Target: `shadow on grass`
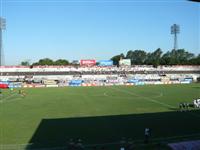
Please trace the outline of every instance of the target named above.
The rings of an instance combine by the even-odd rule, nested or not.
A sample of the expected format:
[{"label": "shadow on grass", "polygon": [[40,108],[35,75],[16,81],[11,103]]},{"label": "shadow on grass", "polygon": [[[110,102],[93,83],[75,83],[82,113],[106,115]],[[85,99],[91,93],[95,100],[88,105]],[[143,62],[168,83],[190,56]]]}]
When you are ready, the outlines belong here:
[{"label": "shadow on grass", "polygon": [[195,134],[200,133],[200,110],[194,110],[189,112],[179,112],[175,111],[158,113],[136,114],[124,115],[106,116],[86,117],[51,119],[43,119],[40,123],[34,134],[28,143],[34,143],[26,149],[32,148],[53,147],[66,146],[67,139],[72,138],[81,138],[85,144],[106,143],[114,142],[118,142],[122,137],[132,138],[135,140],[139,140],[143,141],[144,135],[144,128],[148,127],[152,129],[152,139],[168,137],[172,138],[191,135]]}]

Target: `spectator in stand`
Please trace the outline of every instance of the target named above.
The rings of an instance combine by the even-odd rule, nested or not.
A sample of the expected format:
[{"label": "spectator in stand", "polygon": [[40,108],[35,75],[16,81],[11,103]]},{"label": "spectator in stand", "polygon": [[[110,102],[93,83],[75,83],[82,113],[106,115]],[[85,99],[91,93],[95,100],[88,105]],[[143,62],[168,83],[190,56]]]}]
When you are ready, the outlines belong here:
[{"label": "spectator in stand", "polygon": [[96,150],[97,150],[97,146],[95,146],[91,149]]},{"label": "spectator in stand", "polygon": [[120,147],[120,150],[125,150],[125,148],[124,147]]},{"label": "spectator in stand", "polygon": [[134,142],[132,138],[129,138],[128,140],[126,149],[129,150],[134,150]]},{"label": "spectator in stand", "polygon": [[71,138],[68,142],[68,147],[67,145],[68,149],[69,150],[74,150],[75,148],[75,144],[73,139]]},{"label": "spectator in stand", "polygon": [[123,136],[122,139],[120,141],[120,150],[125,150],[126,145],[127,143],[125,138]]},{"label": "spectator in stand", "polygon": [[145,140],[144,138],[144,143],[147,144],[149,143],[150,133],[150,128],[145,128],[144,132]]},{"label": "spectator in stand", "polygon": [[101,148],[101,150],[105,150],[106,149],[103,145]]},{"label": "spectator in stand", "polygon": [[80,139],[79,138],[76,144],[76,146],[77,150],[83,150],[84,148],[83,143],[82,145],[82,140]]}]

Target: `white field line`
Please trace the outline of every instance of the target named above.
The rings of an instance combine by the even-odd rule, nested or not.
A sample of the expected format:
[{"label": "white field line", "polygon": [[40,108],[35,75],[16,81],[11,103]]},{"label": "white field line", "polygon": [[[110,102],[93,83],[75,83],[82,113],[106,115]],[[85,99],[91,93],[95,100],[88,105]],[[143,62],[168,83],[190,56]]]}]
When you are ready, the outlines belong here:
[{"label": "white field line", "polygon": [[10,95],[1,99],[0,101],[3,101],[7,99],[16,95],[18,94],[16,93],[14,93]]},{"label": "white field line", "polygon": [[12,93],[14,94],[11,94],[7,96],[2,98],[1,100],[3,100],[8,99],[8,98],[13,96],[17,94],[16,93]]},{"label": "white field line", "polygon": [[159,104],[166,107],[173,108],[177,108],[172,105],[167,104],[156,100],[149,97],[143,96],[132,92],[120,89],[115,89],[117,88],[110,87],[110,88],[115,90],[118,91],[126,93],[133,96],[141,97],[147,100],[148,101],[158,104]]},{"label": "white field line", "polygon": [[12,100],[6,101],[0,101],[0,103],[5,103],[3,104],[16,101],[22,100],[18,97]]},{"label": "white field line", "polygon": [[[110,95],[106,92],[104,92],[102,96],[102,94],[100,95],[101,94],[97,95],[89,95],[87,96],[94,97],[105,97],[116,98],[123,99],[121,98],[129,99],[133,99],[131,97],[121,96],[114,96]],[[160,96],[159,94],[158,96]],[[157,96],[156,95],[156,97],[157,97]]]},{"label": "white field line", "polygon": [[107,97],[110,96],[105,92],[102,94]]},{"label": "white field line", "polygon": [[157,94],[160,94],[155,96],[152,98],[159,98],[163,96],[163,93],[162,92]]},{"label": "white field line", "polygon": [[0,100],[0,103],[6,103],[15,101],[19,100],[19,97],[16,98],[8,101],[4,101],[16,95],[17,95],[19,94],[15,93],[13,94],[12,94]]}]

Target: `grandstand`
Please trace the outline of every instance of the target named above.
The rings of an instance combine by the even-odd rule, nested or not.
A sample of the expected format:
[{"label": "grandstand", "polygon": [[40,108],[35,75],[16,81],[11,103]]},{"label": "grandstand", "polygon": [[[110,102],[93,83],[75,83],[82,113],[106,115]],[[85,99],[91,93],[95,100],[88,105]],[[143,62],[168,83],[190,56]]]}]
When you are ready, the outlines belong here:
[{"label": "grandstand", "polygon": [[[78,66],[80,67],[74,66],[35,66],[31,67],[21,66],[1,66],[0,69],[1,74],[0,79],[1,82],[18,83],[22,83],[26,87],[28,86],[24,84],[29,84],[40,86],[49,85],[54,86],[52,85],[59,86],[92,86],[115,85],[132,85],[155,84],[172,84],[187,83],[196,82],[198,77],[200,76],[200,66],[176,65],[178,66],[159,66],[156,68],[150,65],[136,65],[134,66],[123,66],[119,67],[115,66]],[[75,85],[71,82],[79,80]]]}]

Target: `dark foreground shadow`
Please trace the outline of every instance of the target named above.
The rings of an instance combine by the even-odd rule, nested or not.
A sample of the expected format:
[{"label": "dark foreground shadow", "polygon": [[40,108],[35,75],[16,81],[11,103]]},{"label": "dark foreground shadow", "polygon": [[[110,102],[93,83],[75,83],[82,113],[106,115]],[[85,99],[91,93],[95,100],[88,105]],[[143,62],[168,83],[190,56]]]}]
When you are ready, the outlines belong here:
[{"label": "dark foreground shadow", "polygon": [[175,111],[158,113],[136,114],[126,115],[104,116],[75,118],[46,119],[43,119],[29,142],[33,144],[26,149],[34,148],[66,146],[68,138],[81,138],[85,144],[104,143],[115,142],[119,141],[123,137],[129,137],[135,140],[144,140],[144,128],[148,127],[152,129],[152,138],[163,138],[165,137],[170,138],[174,138],[184,136],[189,136],[194,135],[200,133],[200,110],[195,110],[188,112],[179,112]]}]

